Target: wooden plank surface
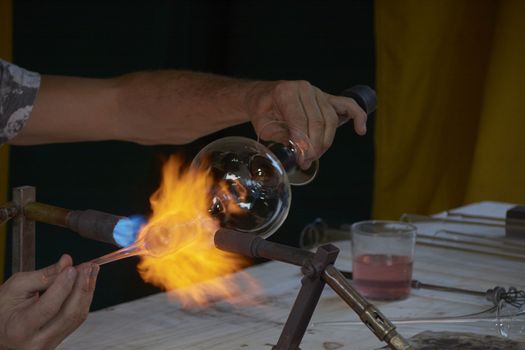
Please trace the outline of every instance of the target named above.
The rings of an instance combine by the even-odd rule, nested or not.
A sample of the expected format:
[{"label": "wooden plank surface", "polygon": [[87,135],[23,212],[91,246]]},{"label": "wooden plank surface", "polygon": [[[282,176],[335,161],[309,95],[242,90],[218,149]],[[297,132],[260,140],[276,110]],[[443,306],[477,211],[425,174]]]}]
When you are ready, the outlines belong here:
[{"label": "wooden plank surface", "polygon": [[[259,281],[262,290],[256,295],[239,297],[250,301],[253,305],[241,306],[232,305],[223,300],[216,301],[206,308],[185,310],[162,293],[92,313],[78,331],[71,336],[61,345],[59,349],[214,349],[218,350],[269,349],[276,343],[300,286],[300,268],[276,262],[269,262],[246,270]],[[414,267],[414,278],[426,283],[439,284],[482,291],[497,286],[525,288],[525,260],[508,259],[495,256],[422,245],[417,245]],[[303,350],[316,349],[373,349],[383,346],[365,326],[327,326],[319,322],[357,319],[353,313],[327,285],[301,346]],[[421,289],[413,290],[409,299],[393,302],[379,302],[375,303],[387,317],[393,318],[453,316],[481,311],[489,307],[490,303],[480,297]],[[425,324],[417,326],[398,326],[400,333],[408,337],[426,330],[439,331],[448,330],[496,335],[495,324],[481,324],[440,326]],[[444,228],[477,234],[483,232],[492,237],[501,237],[505,234],[501,228],[482,228],[469,225],[425,223],[423,230],[427,235]],[[351,270],[350,241],[335,243],[342,249],[336,265],[343,270]],[[513,338],[524,340],[525,334]]]}]

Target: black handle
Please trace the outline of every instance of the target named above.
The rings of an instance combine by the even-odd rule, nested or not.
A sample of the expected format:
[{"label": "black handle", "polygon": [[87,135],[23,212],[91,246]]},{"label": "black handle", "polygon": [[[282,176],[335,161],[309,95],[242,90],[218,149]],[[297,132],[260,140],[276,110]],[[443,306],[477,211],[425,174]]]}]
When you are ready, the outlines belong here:
[{"label": "black handle", "polygon": [[360,107],[369,115],[375,111],[377,106],[377,100],[376,93],[373,89],[366,85],[357,85],[343,91],[340,95],[342,96],[349,97],[355,100]]}]

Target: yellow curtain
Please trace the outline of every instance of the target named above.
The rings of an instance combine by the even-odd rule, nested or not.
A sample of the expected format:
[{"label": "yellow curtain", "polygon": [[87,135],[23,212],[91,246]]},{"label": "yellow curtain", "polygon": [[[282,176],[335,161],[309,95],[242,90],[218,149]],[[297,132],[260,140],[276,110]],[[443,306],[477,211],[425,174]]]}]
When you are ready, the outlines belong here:
[{"label": "yellow curtain", "polygon": [[525,99],[525,22],[521,19],[525,10],[525,1],[517,0],[488,1],[472,0],[450,0],[432,1],[410,0],[375,0],[378,110],[376,117],[376,165],[373,214],[375,218],[398,218],[404,212],[429,214],[475,201],[492,200],[525,203],[525,113],[520,105]]},{"label": "yellow curtain", "polygon": [[[11,0],[0,0],[0,58],[7,60],[12,60],[12,5]],[[7,146],[0,147],[0,203],[6,202],[8,197],[8,161],[9,151]],[[4,272],[5,248],[6,238],[6,229],[5,225],[0,225],[0,282],[3,280]]]}]

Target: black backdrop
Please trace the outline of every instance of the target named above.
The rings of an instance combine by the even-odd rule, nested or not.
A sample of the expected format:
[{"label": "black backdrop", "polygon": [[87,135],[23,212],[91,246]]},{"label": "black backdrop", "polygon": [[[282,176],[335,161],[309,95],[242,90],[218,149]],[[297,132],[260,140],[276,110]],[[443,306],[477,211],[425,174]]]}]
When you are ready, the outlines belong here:
[{"label": "black backdrop", "polygon": [[[106,77],[143,69],[183,68],[257,79],[305,79],[328,92],[336,93],[354,84],[374,84],[373,2],[368,0],[336,1],[309,0],[295,1],[216,0],[98,1],[14,0],[14,61],[23,67],[43,73],[97,77]],[[38,201],[75,209],[96,209],[122,215],[149,212],[148,198],[158,185],[161,159],[171,153],[182,153],[189,161],[199,149],[212,140],[225,135],[254,136],[250,125],[242,125],[201,139],[189,145],[145,147],[122,142],[79,143],[28,147],[11,147],[10,186],[36,185]],[[270,239],[296,245],[300,230],[318,216],[333,225],[369,218],[370,214],[373,170],[373,117],[366,137],[355,136],[349,124],[339,129],[333,147],[322,157],[319,177],[309,186],[293,189],[292,207],[285,225]],[[136,260],[130,259],[102,267],[92,310],[129,300],[155,292],[156,288],[142,283],[135,270]],[[65,252],[71,254],[76,262],[86,261],[115,248],[83,239],[63,229],[40,224],[37,228],[37,267],[53,263]]]}]

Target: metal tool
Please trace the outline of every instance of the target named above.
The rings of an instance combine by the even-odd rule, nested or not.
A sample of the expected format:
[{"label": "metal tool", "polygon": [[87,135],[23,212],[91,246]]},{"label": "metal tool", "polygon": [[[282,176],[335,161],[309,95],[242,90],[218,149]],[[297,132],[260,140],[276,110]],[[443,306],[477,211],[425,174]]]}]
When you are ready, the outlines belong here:
[{"label": "metal tool", "polygon": [[413,349],[402,336],[398,334],[393,324],[372,304],[365,299],[353,288],[340,271],[336,269],[333,264],[340,250],[331,244],[320,246],[315,253],[305,250],[267,241],[257,236],[226,229],[219,229],[216,233],[214,239],[216,247],[222,250],[254,258],[259,257],[283,262],[299,266],[304,276],[302,280],[302,286],[277,344],[272,350],[297,350],[319,299],[323,288],[326,283],[356,312],[362,321],[380,340],[386,342],[391,349]]},{"label": "metal tool", "polygon": [[[507,289],[499,286],[483,291],[472,290],[448,286],[425,283],[418,280],[411,280],[411,289],[425,289],[464,294],[485,297],[486,300],[491,302],[495,307],[502,301],[519,309],[521,306],[525,305],[525,291],[518,289],[515,287],[510,287]],[[352,271],[340,271],[346,279],[352,280],[353,276]]]},{"label": "metal tool", "polygon": [[122,220],[127,218],[93,210],[71,210],[50,205],[36,202],[36,191],[34,187],[25,186],[13,188],[13,201],[0,206],[0,223],[13,218],[12,268],[12,273],[35,270],[35,222],[40,222],[67,228],[87,238],[119,246],[115,239],[114,233],[116,225]]}]

